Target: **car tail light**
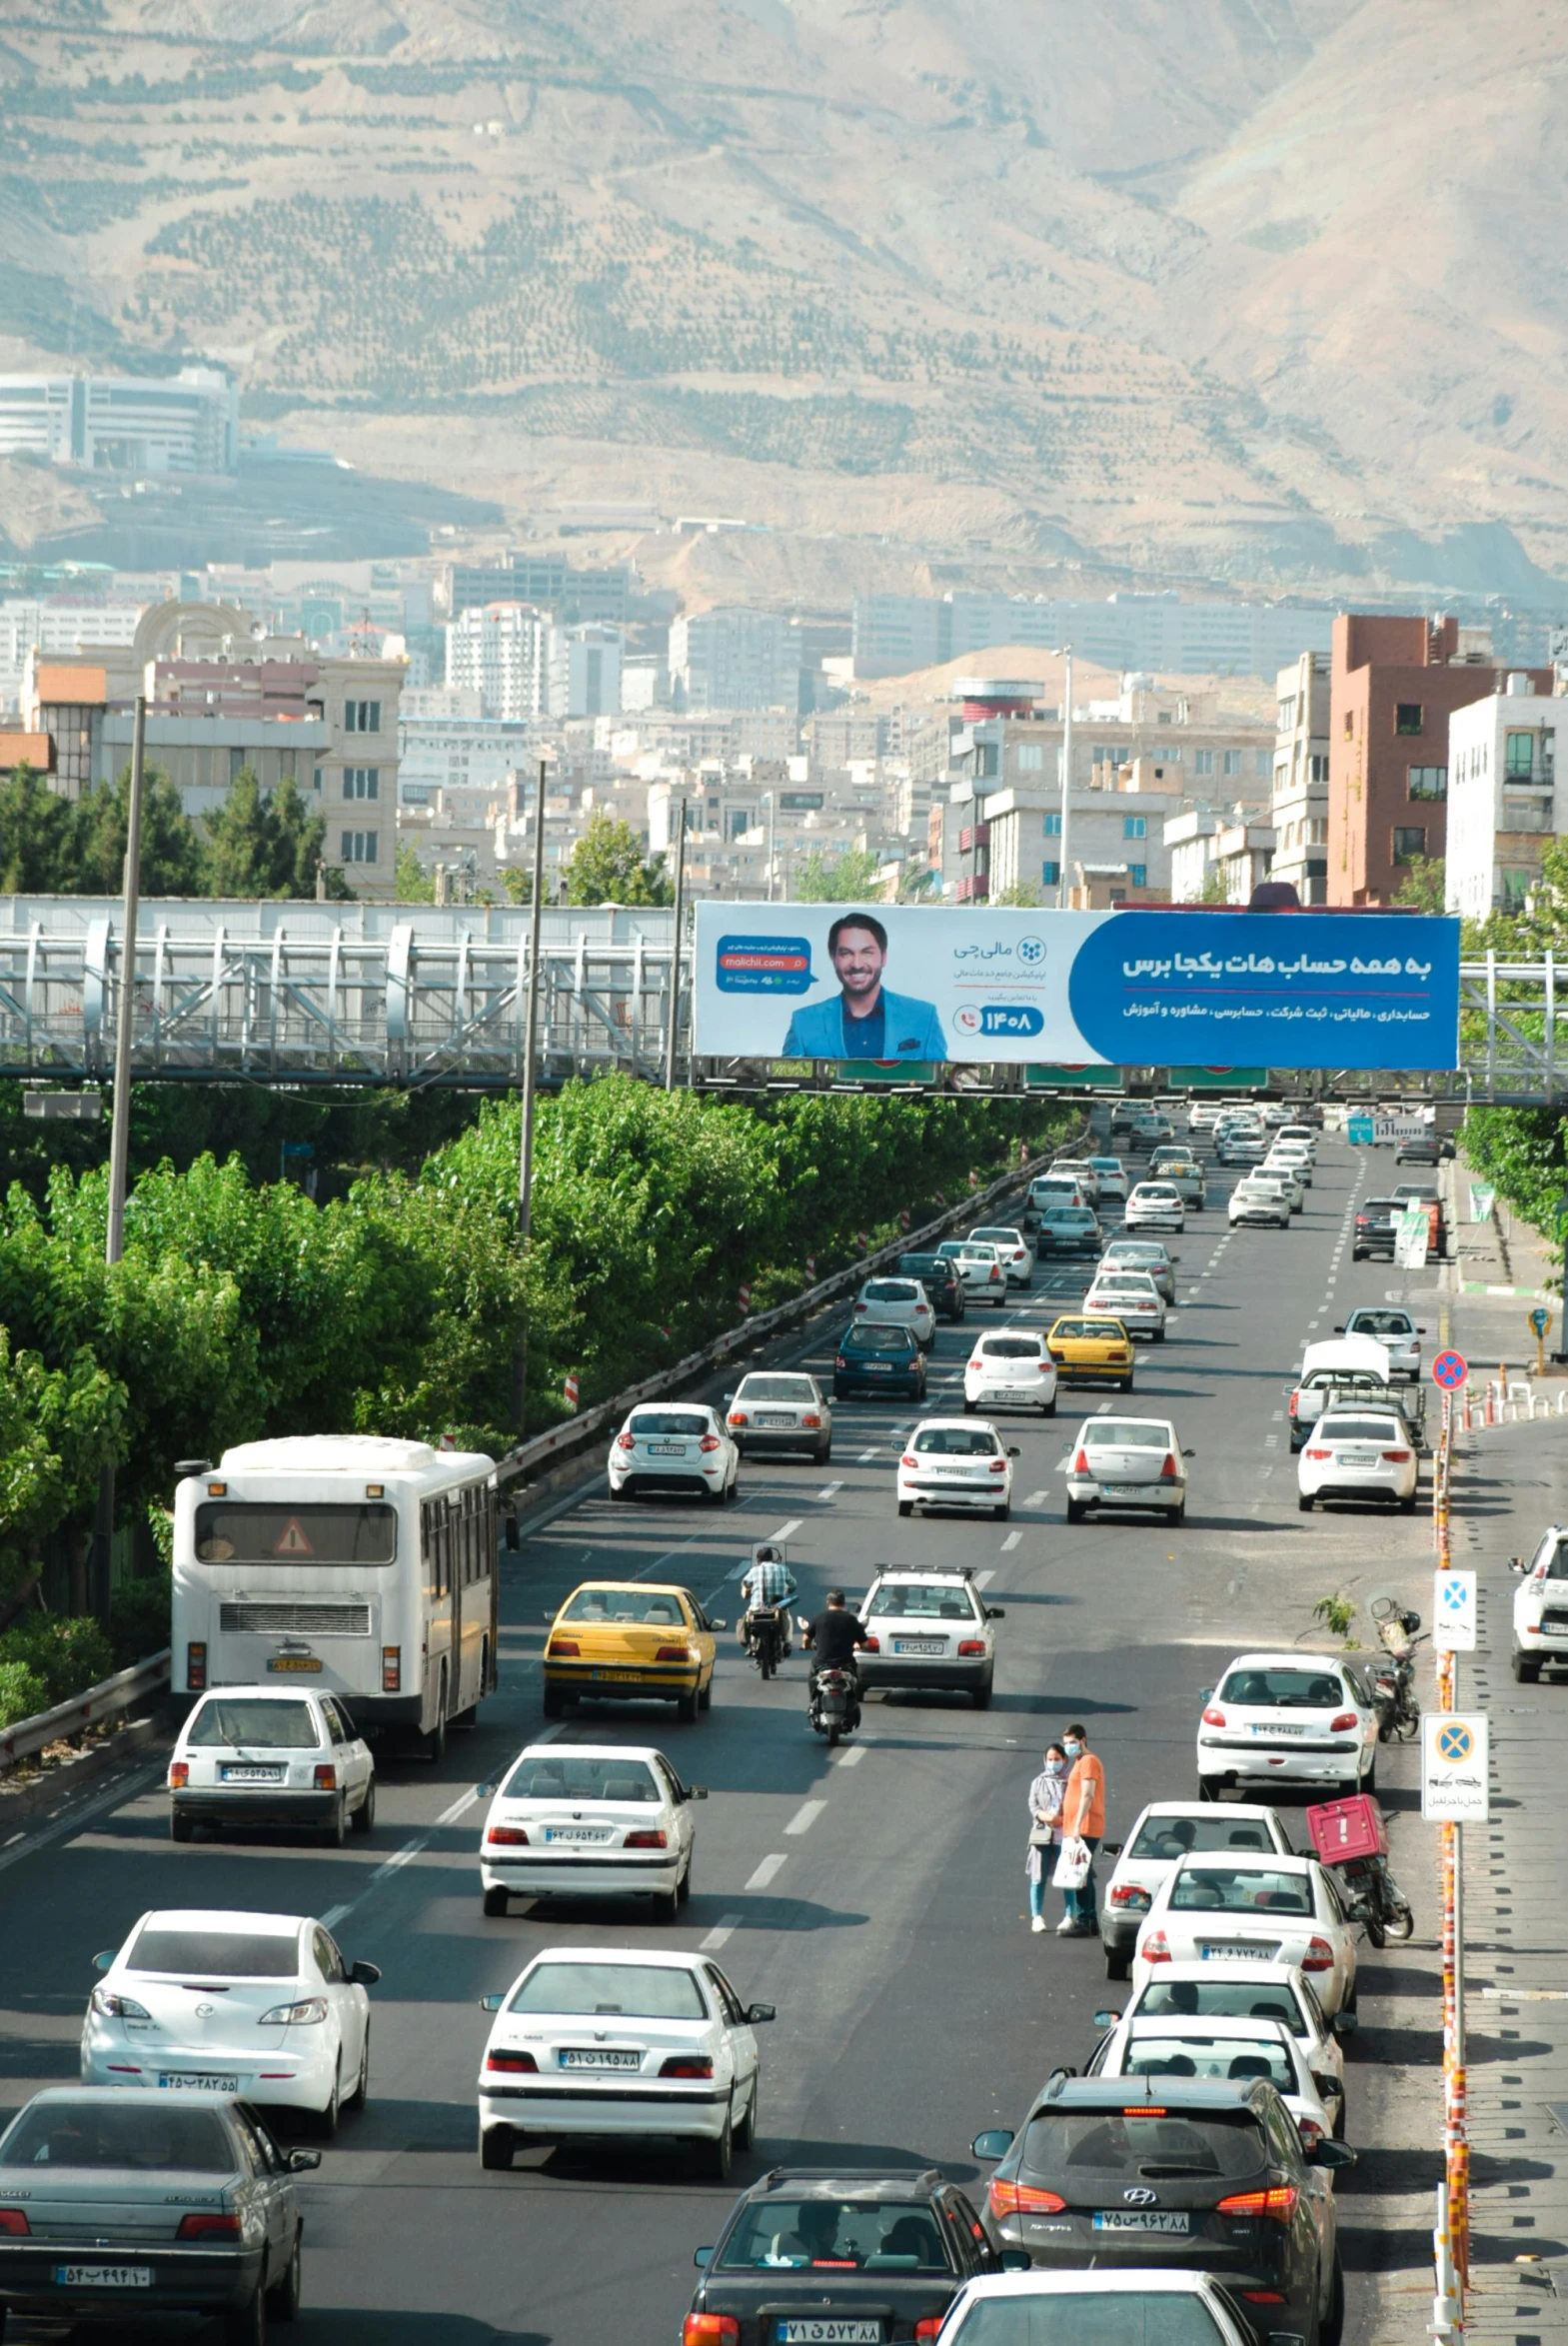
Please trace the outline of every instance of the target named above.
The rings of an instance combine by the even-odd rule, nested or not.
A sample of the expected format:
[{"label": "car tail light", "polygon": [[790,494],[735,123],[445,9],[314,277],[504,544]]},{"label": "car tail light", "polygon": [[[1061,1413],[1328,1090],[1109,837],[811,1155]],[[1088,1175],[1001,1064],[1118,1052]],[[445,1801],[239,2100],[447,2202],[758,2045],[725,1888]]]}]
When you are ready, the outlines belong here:
[{"label": "car tail light", "polygon": [[617,1438],[617,1446],[625,1450],[631,1450],[635,1448],[635,1436],[629,1431],[623,1431]]},{"label": "car tail light", "polygon": [[668,1846],[668,1837],[665,1830],[658,1828],[635,1830],[626,1834],[623,1845],[627,1848],[663,1848]]},{"label": "car tail light", "polygon": [[863,1649],[874,1653],[880,1651],[879,1638],[875,1636],[867,1636],[863,1641]]},{"label": "car tail light", "polygon": [[983,1656],[985,1650],[984,1641],[977,1639],[965,1639],[959,1641],[956,1651],[959,1657]]},{"label": "car tail light", "polygon": [[1386,1449],[1381,1453],[1384,1460],[1403,1463],[1408,1461],[1412,1453],[1408,1450],[1403,1448]]},{"label": "car tail light", "polygon": [[1054,1362],[1054,1355],[1049,1355],[1038,1358],[1037,1366],[1041,1373],[1047,1373],[1052,1370]]},{"label": "car tail light", "polygon": [[939,2336],[944,2317],[940,2316],[927,2316],[917,2320],[914,2331],[914,2341],[935,2341]]},{"label": "car tail light", "polygon": [[1144,1941],[1137,1951],[1143,1961],[1150,1963],[1170,1962],[1171,1957],[1166,1935],[1161,1931],[1152,1934]]},{"label": "car tail light", "polygon": [[1308,1446],[1305,1450],[1304,1454],[1308,1459],[1321,1460],[1332,1457],[1332,1452],[1329,1448]]},{"label": "car tail light", "polygon": [[688,2054],[668,2057],[661,2065],[659,2076],[667,2078],[710,2079],[714,2076],[714,2064],[711,2056]]},{"label": "car tail light", "polygon": [[[135,1999],[107,1989],[93,1989],[90,1999],[91,2008],[103,2016],[120,2019],[148,2020],[150,2016],[149,2011]],[[140,2069],[130,2071],[139,2075]]]},{"label": "car tail light", "polygon": [[1299,2195],[1296,2186],[1283,2185],[1231,2195],[1220,2200],[1215,2211],[1233,2215],[1256,2215],[1287,2223],[1293,2218]]},{"label": "car tail light", "polygon": [[183,1761],[172,1762],[168,1772],[168,1785],[171,1790],[188,1787],[190,1773],[189,1764]]},{"label": "car tail light", "polygon": [[690,1646],[677,1644],[664,1644],[656,1649],[655,1660],[661,1662],[671,1662],[690,1663],[701,1658]]},{"label": "car tail light", "polygon": [[519,1826],[499,1824],[488,1827],[486,1838],[487,1844],[499,1846],[530,1846],[527,1830]]},{"label": "car tail light", "polygon": [[1173,1453],[1167,1453],[1159,1473],[1159,1480],[1174,1480],[1179,1478],[1177,1464]]},{"label": "car tail light", "polygon": [[990,2208],[993,2215],[999,2217],[1023,2213],[1054,2213],[1064,2211],[1066,2204],[1065,2200],[1050,2191],[1017,2183],[1009,2179],[993,2177],[988,2186]]},{"label": "car tail light", "polygon": [[1244,2290],[1239,2293],[1245,2302],[1259,2304],[1284,2304],[1286,2300],[1282,2292],[1262,2290]]},{"label": "car tail light", "polygon": [[204,1690],[206,1686],[207,1649],[204,1640],[188,1643],[187,1654],[187,1679],[188,1689],[194,1691]]},{"label": "car tail light", "polygon": [[988,1274],[990,1282],[999,1283],[1002,1274],[997,1264],[991,1263]]},{"label": "car tail light", "polygon": [[520,2050],[492,2051],[486,2053],[485,2070],[509,2073],[538,2073],[537,2058],[531,2053]]},{"label": "car tail light", "polygon": [[1210,1705],[1203,1710],[1202,1717],[1203,1723],[1218,1727],[1224,1727],[1227,1723],[1226,1714],[1216,1706]]},{"label": "car tail light", "polygon": [[178,2227],[177,2237],[184,2239],[215,2236],[236,2238],[242,2230],[240,2214],[233,2211],[192,2211],[183,2216]]},{"label": "car tail light", "polygon": [[970,1371],[980,1371],[983,1365],[983,1361],[981,1357],[977,1355],[971,1358],[967,1365]]},{"label": "car tail light", "polygon": [[270,2026],[317,2025],[325,2023],[328,2017],[328,2005],[325,1997],[310,1997],[293,2002],[277,2005],[260,2015],[257,2024]]},{"label": "car tail light", "polygon": [[1053,1364],[1059,1363],[1065,1359],[1065,1352],[1052,1348],[1050,1351],[1050,1359]]},{"label": "car tail light", "polygon": [[1073,1458],[1071,1470],[1074,1474],[1085,1476],[1089,1475],[1089,1468],[1085,1450],[1080,1446]]},{"label": "car tail light", "polygon": [[814,1428],[819,1428],[822,1422],[819,1413],[806,1412],[802,1414],[800,1422],[803,1427]]},{"label": "car tail light", "polygon": [[1304,2116],[1298,2120],[1298,2132],[1304,2148],[1311,2150],[1325,2138],[1325,2129],[1313,2119]]},{"label": "car tail light", "polygon": [[1141,1885],[1128,1883],[1113,1885],[1109,1892],[1109,1905],[1147,1910],[1151,1904],[1151,1893]]},{"label": "car tail light", "polygon": [[697,2312],[686,2315],[683,2331],[683,2346],[740,2346],[741,2330],[739,2320],[732,2315]]},{"label": "car tail light", "polygon": [[721,1436],[709,1434],[702,1437],[699,1444],[700,1451],[710,1453],[722,1447]]},{"label": "car tail light", "polygon": [[1318,1935],[1313,1935],[1308,1944],[1307,1950],[1302,1959],[1301,1967],[1304,1972],[1319,1972],[1331,1970],[1333,1966],[1333,1950],[1328,1941]]},{"label": "car tail light", "polygon": [[998,1458],[990,1464],[988,1471],[993,1474],[1004,1474],[1007,1469],[1007,1463],[1005,1459]]},{"label": "car tail light", "polygon": [[857,1301],[854,1305],[854,1309],[856,1313],[860,1313],[865,1312],[868,1308],[867,1304],[862,1301]]},{"label": "car tail light", "polygon": [[730,1425],[739,1426],[747,1424],[749,1420],[745,1412],[737,1410],[729,1413],[727,1421]]},{"label": "car tail light", "polygon": [[559,1658],[580,1657],[581,1649],[579,1641],[569,1638],[552,1636],[547,1644],[546,1659]]},{"label": "car tail light", "polygon": [[401,1647],[394,1645],[382,1647],[382,1692],[397,1693],[401,1685]]},{"label": "car tail light", "polygon": [[914,1454],[903,1454],[899,1460],[902,1467],[910,1469],[916,1468],[920,1462]]},{"label": "car tail light", "polygon": [[0,2207],[0,2236],[22,2237],[30,2235],[30,2227],[26,2212],[18,2208]]}]

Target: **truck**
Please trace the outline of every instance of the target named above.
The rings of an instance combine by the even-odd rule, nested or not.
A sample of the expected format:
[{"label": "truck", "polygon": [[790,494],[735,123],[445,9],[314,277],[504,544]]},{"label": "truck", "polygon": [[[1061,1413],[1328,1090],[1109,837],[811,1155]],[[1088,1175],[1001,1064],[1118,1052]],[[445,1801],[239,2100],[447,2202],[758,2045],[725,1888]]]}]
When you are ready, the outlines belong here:
[{"label": "truck", "polygon": [[1395,1410],[1408,1426],[1413,1446],[1419,1451],[1428,1447],[1425,1430],[1426,1392],[1421,1383],[1394,1382],[1387,1347],[1368,1339],[1351,1337],[1307,1346],[1297,1382],[1289,1391],[1287,1412],[1292,1453],[1302,1449],[1321,1413],[1340,1402]]}]

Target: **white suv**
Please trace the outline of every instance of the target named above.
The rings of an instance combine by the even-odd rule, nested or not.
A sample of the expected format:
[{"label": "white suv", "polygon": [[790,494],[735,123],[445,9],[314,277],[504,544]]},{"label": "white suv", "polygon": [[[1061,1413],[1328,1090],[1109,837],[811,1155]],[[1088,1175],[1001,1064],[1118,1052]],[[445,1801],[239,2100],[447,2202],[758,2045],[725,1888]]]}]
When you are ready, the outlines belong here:
[{"label": "white suv", "polygon": [[1549,1526],[1532,1556],[1511,1558],[1511,1570],[1523,1576],[1514,1596],[1512,1670],[1515,1680],[1526,1683],[1537,1682],[1544,1661],[1568,1665],[1568,1527]]},{"label": "white suv", "polygon": [[967,1569],[936,1566],[922,1571],[884,1571],[878,1575],[858,1612],[869,1633],[870,1643],[854,1659],[863,1685],[889,1689],[903,1685],[968,1691],[975,1708],[986,1708],[991,1698],[995,1656],[994,1621],[1004,1617],[1003,1608],[986,1605],[975,1591]]}]

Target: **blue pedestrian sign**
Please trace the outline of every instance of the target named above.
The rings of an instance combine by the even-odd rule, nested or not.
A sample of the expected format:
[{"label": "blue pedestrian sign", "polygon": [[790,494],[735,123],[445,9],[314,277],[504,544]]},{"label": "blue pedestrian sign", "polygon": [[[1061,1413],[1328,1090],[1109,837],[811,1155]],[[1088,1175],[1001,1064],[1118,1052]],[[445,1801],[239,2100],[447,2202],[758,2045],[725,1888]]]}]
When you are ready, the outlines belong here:
[{"label": "blue pedestrian sign", "polygon": [[1456,1352],[1449,1350],[1436,1355],[1431,1365],[1431,1375],[1440,1388],[1446,1391],[1457,1390],[1466,1380],[1468,1372],[1466,1360]]},{"label": "blue pedestrian sign", "polygon": [[1370,1116],[1353,1116],[1347,1121],[1346,1132],[1347,1142],[1353,1146],[1372,1146],[1374,1139],[1374,1122]]},{"label": "blue pedestrian sign", "polygon": [[1477,1641],[1477,1572],[1473,1568],[1450,1568],[1438,1569],[1434,1574],[1433,1615],[1433,1646],[1438,1651],[1474,1651]]},{"label": "blue pedestrian sign", "polygon": [[1529,1323],[1537,1336],[1544,1336],[1549,1327],[1551,1319],[1550,1311],[1544,1306],[1538,1305],[1529,1313]]}]

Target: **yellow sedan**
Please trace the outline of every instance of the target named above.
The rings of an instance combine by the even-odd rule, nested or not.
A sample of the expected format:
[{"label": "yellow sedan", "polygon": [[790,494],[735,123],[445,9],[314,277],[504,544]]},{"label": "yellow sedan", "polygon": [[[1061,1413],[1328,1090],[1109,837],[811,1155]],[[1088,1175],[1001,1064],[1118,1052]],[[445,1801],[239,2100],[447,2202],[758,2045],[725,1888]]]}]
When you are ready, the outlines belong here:
[{"label": "yellow sedan", "polygon": [[1061,1384],[1108,1385],[1125,1392],[1133,1389],[1133,1345],[1127,1329],[1121,1319],[1103,1315],[1064,1315],[1053,1322],[1046,1339]]},{"label": "yellow sedan", "polygon": [[711,1620],[691,1591],[682,1585],[591,1581],[578,1587],[555,1615],[546,1615],[550,1631],[545,1648],[543,1708],[547,1717],[561,1717],[570,1702],[586,1700],[666,1700],[675,1702],[681,1719],[690,1722],[711,1705],[717,1646],[715,1632],[726,1628],[725,1620]]}]

